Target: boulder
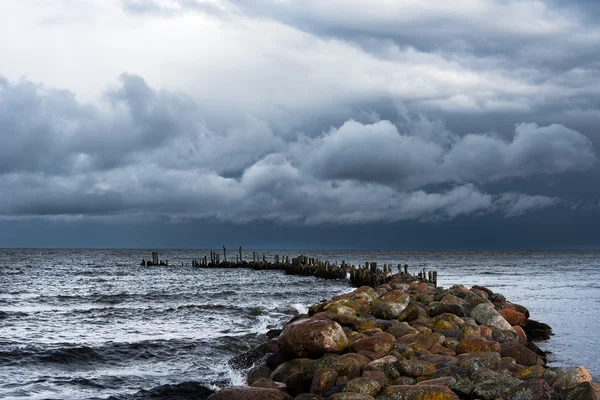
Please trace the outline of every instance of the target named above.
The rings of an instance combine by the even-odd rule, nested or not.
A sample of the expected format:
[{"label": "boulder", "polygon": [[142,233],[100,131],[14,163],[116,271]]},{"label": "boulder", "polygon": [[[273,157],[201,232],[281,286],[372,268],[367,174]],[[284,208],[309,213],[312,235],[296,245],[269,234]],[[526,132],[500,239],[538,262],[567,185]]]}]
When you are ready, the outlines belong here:
[{"label": "boulder", "polygon": [[331,369],[320,369],[315,372],[311,383],[310,392],[317,394],[323,394],[329,391],[336,383],[338,377],[338,373]]},{"label": "boulder", "polygon": [[280,382],[276,382],[270,379],[266,378],[262,378],[255,381],[253,384],[249,385],[252,387],[263,388],[268,388],[281,390],[285,390],[288,386],[285,384]]},{"label": "boulder", "polygon": [[386,353],[390,351],[393,347],[396,340],[394,336],[388,333],[383,332],[379,332],[371,337],[364,338],[352,343],[352,349],[356,352],[366,351],[370,352],[379,353]]},{"label": "boulder", "polygon": [[377,381],[362,377],[356,378],[348,382],[343,390],[343,392],[359,393],[358,394],[374,396],[378,394],[382,389],[382,387]]},{"label": "boulder", "polygon": [[529,339],[534,340],[548,340],[552,334],[552,330],[550,326],[544,323],[541,323],[537,321],[528,319],[521,325],[526,334]]},{"label": "boulder", "polygon": [[417,350],[423,349],[428,350],[435,344],[440,344],[444,343],[445,337],[439,333],[421,333],[417,334],[409,334],[402,337],[397,340],[397,343],[407,345]]},{"label": "boulder", "polygon": [[511,324],[504,319],[496,310],[492,304],[488,303],[482,303],[473,308],[471,315],[478,323],[482,325],[486,325],[492,328],[496,328],[502,330],[514,331]]},{"label": "boulder", "polygon": [[278,344],[283,352],[294,355],[296,357],[319,357],[326,353],[342,353],[348,346],[348,340],[342,328],[337,322],[326,320],[303,319],[289,324],[285,326],[278,340]]},{"label": "boulder", "polygon": [[513,387],[507,391],[505,399],[508,400],[551,400],[556,397],[554,390],[542,379],[529,379]]},{"label": "boulder", "polygon": [[390,386],[384,390],[381,400],[421,400],[425,399],[448,400],[457,400],[460,398],[446,386],[426,385],[397,385],[395,386]]},{"label": "boulder", "polygon": [[482,339],[462,339],[459,344],[455,350],[456,354],[470,353],[475,352],[499,352],[501,348],[499,343],[494,341],[490,341]]},{"label": "boulder", "polygon": [[537,355],[537,354],[520,343],[511,343],[507,342],[501,344],[501,351],[500,353],[502,357],[510,357],[514,358],[517,363],[523,365],[527,366],[538,365],[544,365],[545,363],[543,359]]},{"label": "boulder", "polygon": [[299,358],[284,362],[273,371],[270,376],[271,380],[279,382],[286,382],[291,376],[299,374],[303,375],[307,368],[312,362],[312,360],[307,358]]},{"label": "boulder", "polygon": [[347,393],[336,393],[332,395],[327,398],[329,400],[375,400],[373,396],[367,395],[362,395],[364,394],[345,392]]},{"label": "boulder", "polygon": [[500,365],[501,358],[500,354],[493,352],[475,352],[473,353],[468,353],[462,354],[457,356],[458,362],[458,366],[465,369],[472,371],[476,370],[480,367],[484,367],[492,370],[496,370]]},{"label": "boulder", "polygon": [[408,306],[408,302],[382,302],[372,307],[372,313],[374,317],[385,319],[397,319]]},{"label": "boulder", "polygon": [[479,398],[485,400],[493,400],[499,398],[504,398],[510,389],[520,384],[520,380],[509,375],[500,373],[484,368],[482,368],[472,373],[470,379],[474,384],[472,393]]},{"label": "boulder", "polygon": [[586,382],[592,383],[592,377],[589,371],[585,368],[581,366],[577,366],[569,369],[563,374],[558,377],[552,386],[556,391],[561,391],[572,388],[581,383]]},{"label": "boulder", "polygon": [[591,383],[587,382],[583,382],[570,389],[566,390],[561,393],[563,399],[568,400],[598,400],[599,398],[598,394],[595,388]]},{"label": "boulder", "polygon": [[435,371],[436,367],[435,365],[423,360],[400,360],[393,364],[394,366],[402,375],[411,377],[416,378]]},{"label": "boulder", "polygon": [[524,323],[527,318],[526,318],[524,314],[518,311],[512,309],[506,308],[501,310],[500,309],[500,313],[509,324],[514,326],[515,325],[520,325]]},{"label": "boulder", "polygon": [[209,400],[293,400],[293,397],[282,391],[277,389],[258,388],[250,387],[228,387],[230,388],[225,388],[207,398]]},{"label": "boulder", "polygon": [[273,372],[265,363],[261,363],[251,369],[248,374],[247,379],[247,383],[250,385],[254,382],[262,378],[269,378],[272,372]]}]

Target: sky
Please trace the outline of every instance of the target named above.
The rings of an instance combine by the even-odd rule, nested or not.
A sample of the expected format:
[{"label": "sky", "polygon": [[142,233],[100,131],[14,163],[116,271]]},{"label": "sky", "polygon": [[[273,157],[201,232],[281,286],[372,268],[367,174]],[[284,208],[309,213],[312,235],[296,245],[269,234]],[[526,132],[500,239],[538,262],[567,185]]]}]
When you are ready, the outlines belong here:
[{"label": "sky", "polygon": [[451,2],[404,0],[25,0],[0,3],[0,247],[105,247],[178,248],[234,247],[444,249],[463,248],[600,248],[600,166],[597,153],[600,146],[600,3],[594,0],[458,0]]}]

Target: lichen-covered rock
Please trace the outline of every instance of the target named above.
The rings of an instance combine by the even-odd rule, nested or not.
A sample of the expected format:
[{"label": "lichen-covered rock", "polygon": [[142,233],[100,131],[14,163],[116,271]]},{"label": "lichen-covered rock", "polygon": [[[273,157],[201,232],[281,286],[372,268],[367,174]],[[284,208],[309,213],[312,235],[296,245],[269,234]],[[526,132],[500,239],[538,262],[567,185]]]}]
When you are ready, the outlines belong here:
[{"label": "lichen-covered rock", "polygon": [[421,333],[417,334],[412,334],[406,335],[398,339],[397,342],[398,344],[402,344],[410,346],[417,350],[421,349],[428,350],[435,344],[443,344],[445,339],[444,336],[438,333]]},{"label": "lichen-covered rock", "polygon": [[592,382],[592,377],[589,371],[585,367],[579,366],[568,369],[564,374],[563,374],[558,377],[552,386],[556,391],[562,391],[566,389],[570,389],[581,383],[586,382]]},{"label": "lichen-covered rock", "polygon": [[583,382],[578,384],[574,387],[570,389],[566,390],[561,393],[561,397],[565,400],[598,400],[598,395],[594,387],[591,383],[587,382]]},{"label": "lichen-covered rock", "polygon": [[491,370],[496,370],[500,365],[501,358],[500,354],[493,352],[475,352],[473,353],[468,353],[462,354],[457,356],[458,362],[458,366],[465,369],[473,371],[477,369],[478,365],[487,368]]},{"label": "lichen-covered rock", "polygon": [[356,393],[344,392],[346,393],[336,393],[332,395],[327,398],[329,400],[374,400],[373,396]]},{"label": "lichen-covered rock", "polygon": [[501,350],[500,345],[498,342],[481,339],[462,339],[459,344],[455,350],[456,354],[470,353],[477,352],[498,352]]},{"label": "lichen-covered rock", "polygon": [[330,390],[336,383],[338,377],[338,373],[331,369],[319,369],[314,373],[313,378],[311,383],[310,392],[317,394],[323,394]]},{"label": "lichen-covered rock", "polygon": [[382,353],[389,352],[393,348],[396,338],[392,335],[384,332],[380,332],[370,337],[364,338],[359,340],[352,343],[351,348],[356,352],[365,351],[378,353]]},{"label": "lichen-covered rock", "polygon": [[348,382],[342,392],[349,392],[373,396],[377,395],[382,389],[381,385],[377,381],[362,377],[351,380]]},{"label": "lichen-covered rock", "polygon": [[508,323],[512,326],[516,325],[520,325],[525,322],[526,318],[524,314],[518,311],[509,308],[505,308],[505,309],[500,310],[500,313]]},{"label": "lichen-covered rock", "polygon": [[286,325],[278,339],[278,343],[282,351],[297,357],[319,357],[326,353],[342,353],[348,346],[349,342],[341,326],[336,322],[328,320],[305,319]]},{"label": "lichen-covered rock", "polygon": [[504,398],[510,389],[520,384],[522,381],[509,375],[500,373],[484,368],[482,368],[472,373],[470,379],[474,384],[472,393],[484,400],[493,400],[499,398]]},{"label": "lichen-covered rock", "polygon": [[546,370],[545,368],[539,365],[533,365],[535,366],[530,366],[521,370],[514,375],[515,377],[519,379],[524,380],[535,378],[535,379],[539,378],[541,379],[544,374]]},{"label": "lichen-covered rock", "polygon": [[511,357],[515,359],[517,363],[523,365],[527,366],[538,365],[543,365],[545,364],[544,360],[535,353],[520,343],[501,343],[501,356],[506,357]]},{"label": "lichen-covered rock", "polygon": [[209,396],[208,400],[293,400],[293,397],[282,391],[277,389],[258,388],[250,387],[228,387],[230,388],[225,388],[210,396]]},{"label": "lichen-covered rock", "polygon": [[488,303],[483,303],[478,305],[472,309],[470,314],[479,324],[497,328],[503,330],[513,331],[512,325],[505,320],[496,310],[492,304]]},{"label": "lichen-covered rock", "polygon": [[436,369],[435,365],[425,361],[421,360],[398,360],[393,366],[403,375],[416,378],[432,372]]},{"label": "lichen-covered rock", "polygon": [[452,389],[456,383],[456,379],[454,377],[450,376],[445,376],[447,377],[443,377],[426,380],[417,383],[418,386],[427,385],[446,386]]},{"label": "lichen-covered rock", "polygon": [[364,378],[378,382],[381,386],[382,388],[385,384],[387,379],[386,375],[383,371],[377,370],[373,370],[369,371],[363,371],[362,376]]},{"label": "lichen-covered rock", "polygon": [[422,385],[397,385],[395,386],[391,386],[385,389],[381,398],[381,400],[457,400],[460,398],[446,386]]},{"label": "lichen-covered rock", "polygon": [[505,400],[551,400],[555,397],[555,393],[543,379],[529,379],[509,389],[506,394]]},{"label": "lichen-covered rock", "polygon": [[372,309],[372,313],[375,317],[385,319],[397,319],[408,306],[408,302],[382,302],[375,305]]},{"label": "lichen-covered rock", "polygon": [[407,323],[408,322],[400,322],[399,324],[392,326],[385,331],[390,334],[391,334],[397,338],[399,338],[405,335],[410,334],[416,334],[418,331]]},{"label": "lichen-covered rock", "polygon": [[396,357],[390,355],[379,359],[374,360],[367,364],[364,369],[366,371],[384,371],[388,365],[398,361]]}]

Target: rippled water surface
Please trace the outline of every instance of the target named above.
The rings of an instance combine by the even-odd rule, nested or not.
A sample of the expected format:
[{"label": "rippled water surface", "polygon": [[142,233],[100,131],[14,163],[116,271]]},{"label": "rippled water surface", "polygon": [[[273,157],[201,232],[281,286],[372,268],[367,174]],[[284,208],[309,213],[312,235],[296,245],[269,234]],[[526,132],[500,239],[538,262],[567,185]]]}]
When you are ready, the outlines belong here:
[{"label": "rippled water surface", "polygon": [[[147,250],[0,250],[0,398],[106,398],[112,395],[124,396],[165,384],[173,384],[191,380],[216,386],[240,383],[242,378],[227,367],[226,359],[254,346],[268,329],[277,327],[312,303],[349,290],[348,282],[289,276],[281,272],[214,269],[197,269],[187,266],[192,258],[207,255],[205,250],[161,250],[161,259],[169,259],[170,267],[140,267],[139,261],[150,256]],[[455,283],[484,285],[529,308],[532,318],[549,323],[556,334],[540,347],[553,352],[549,359],[552,364],[563,366],[586,365],[597,379],[600,375],[600,342],[594,334],[600,331],[600,267],[600,251],[475,252],[303,251],[313,257],[359,264],[367,261],[410,264],[415,271],[423,266],[439,270],[439,285],[447,287]],[[274,254],[297,256],[301,251],[259,251],[271,259]],[[252,257],[251,251],[244,254],[247,259]]]}]

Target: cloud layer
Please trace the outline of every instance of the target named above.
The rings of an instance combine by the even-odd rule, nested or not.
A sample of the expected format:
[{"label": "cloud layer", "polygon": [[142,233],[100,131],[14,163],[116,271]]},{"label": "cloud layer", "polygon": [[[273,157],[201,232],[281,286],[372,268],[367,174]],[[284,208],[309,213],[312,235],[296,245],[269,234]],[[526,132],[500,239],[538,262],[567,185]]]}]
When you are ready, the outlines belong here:
[{"label": "cloud layer", "polygon": [[179,217],[207,217],[242,223],[258,220],[313,224],[330,223],[350,223],[449,218],[463,215],[499,212],[510,217],[532,210],[559,204],[562,200],[552,197],[513,192],[491,194],[482,190],[480,185],[511,179],[586,169],[594,165],[596,158],[590,141],[585,135],[561,125],[539,126],[533,123],[517,124],[513,139],[508,141],[492,133],[455,135],[438,122],[413,116],[395,124],[387,120],[377,120],[367,123],[349,120],[316,136],[308,136],[298,132],[286,141],[265,122],[247,116],[244,126],[220,132],[208,128],[198,106],[189,96],[153,89],[138,75],[122,75],[119,85],[106,92],[100,105],[81,104],[70,92],[50,89],[25,80],[13,83],[6,80],[0,81],[0,118],[4,145],[0,150],[0,213],[6,217],[40,215],[106,215],[119,214],[164,215]]}]

